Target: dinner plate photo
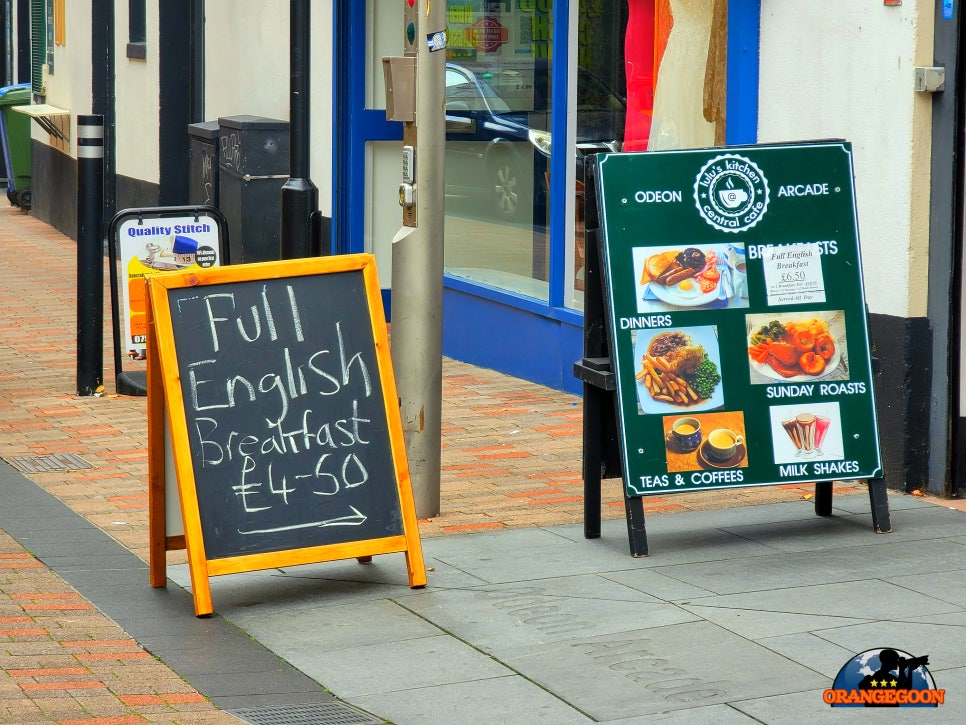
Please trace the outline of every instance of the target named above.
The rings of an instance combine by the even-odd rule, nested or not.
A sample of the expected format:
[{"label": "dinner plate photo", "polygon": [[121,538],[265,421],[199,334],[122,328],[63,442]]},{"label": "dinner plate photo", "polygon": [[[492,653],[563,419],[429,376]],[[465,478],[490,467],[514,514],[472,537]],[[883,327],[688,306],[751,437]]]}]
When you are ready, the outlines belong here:
[{"label": "dinner plate photo", "polygon": [[749,359],[752,368],[764,376],[783,382],[806,382],[820,379],[825,377],[835,371],[838,367],[842,358],[841,349],[841,343],[837,340],[835,352],[831,358],[826,362],[826,366],[820,375],[810,375],[804,374],[787,377],[783,376],[766,363],[761,363]]},{"label": "dinner plate photo", "polygon": [[[812,375],[804,374],[787,377],[783,376],[766,363],[760,363],[749,358],[750,367],[765,377],[783,382],[807,382],[821,379],[831,374],[839,367],[846,342],[844,320],[839,312],[825,321],[829,329],[829,333],[835,343],[835,350],[833,356],[827,361],[824,370],[818,375]],[[775,316],[781,321],[800,321],[815,317],[824,318],[820,313],[796,313],[798,314],[780,315]],[[748,335],[747,342],[749,347],[754,347],[750,338],[754,335],[754,331]]]},{"label": "dinner plate photo", "polygon": [[[692,405],[687,405],[656,400],[652,397],[643,380],[636,380],[637,393],[639,406],[643,414],[665,414],[711,410],[724,406],[723,382],[719,381],[710,398],[702,400]],[[690,336],[693,343],[702,345],[709,359],[721,370],[721,363],[717,335],[713,326],[675,328]],[[651,341],[659,332],[638,331],[634,347],[635,373],[640,370],[641,361],[646,354]]]}]

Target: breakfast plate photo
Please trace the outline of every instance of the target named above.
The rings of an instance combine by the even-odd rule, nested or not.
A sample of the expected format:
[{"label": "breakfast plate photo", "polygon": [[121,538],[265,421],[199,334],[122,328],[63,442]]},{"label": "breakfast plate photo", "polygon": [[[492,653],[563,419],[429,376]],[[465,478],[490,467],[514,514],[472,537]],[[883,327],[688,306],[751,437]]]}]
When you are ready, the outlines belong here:
[{"label": "breakfast plate photo", "polygon": [[639,247],[633,249],[633,266],[637,291],[637,307],[639,312],[662,310],[671,307],[690,308],[703,306],[724,299],[729,306],[733,291],[727,257],[728,244],[702,244],[693,246]]},{"label": "breakfast plate photo", "polygon": [[658,299],[669,304],[684,307],[692,307],[704,305],[717,299],[720,293],[717,286],[704,294],[697,285],[693,284],[693,280],[685,280],[685,282],[692,282],[692,286],[681,289],[683,282],[676,286],[670,287],[658,284],[649,284],[648,288]]}]

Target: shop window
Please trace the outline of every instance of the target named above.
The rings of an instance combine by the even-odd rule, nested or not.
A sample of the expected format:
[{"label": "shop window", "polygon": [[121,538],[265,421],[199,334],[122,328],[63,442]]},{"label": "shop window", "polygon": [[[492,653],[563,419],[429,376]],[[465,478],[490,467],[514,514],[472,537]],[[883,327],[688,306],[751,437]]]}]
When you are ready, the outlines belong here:
[{"label": "shop window", "polygon": [[551,107],[551,0],[522,0],[509,2],[447,0],[448,33],[445,100],[446,120],[446,219],[445,262],[448,274],[547,301],[549,287],[546,270],[548,243],[548,183]]},{"label": "shop window", "polygon": [[708,147],[723,143],[724,126],[727,20],[727,0],[656,0],[655,29],[662,42],[655,44],[655,77],[652,116],[648,148],[654,150]]},{"label": "shop window", "polygon": [[129,37],[126,52],[127,58],[144,60],[146,57],[146,0],[129,0],[128,5]]},{"label": "shop window", "polygon": [[[727,0],[573,0],[570,17],[576,25],[577,46],[558,62],[569,62],[571,89],[567,99],[552,100],[553,0],[447,0],[448,39],[446,85],[446,265],[448,273],[543,300],[550,299],[548,274],[551,243],[565,246],[564,305],[582,307],[584,253],[583,230],[584,169],[589,155],[610,151],[638,151],[705,147],[724,144],[727,59]],[[573,233],[567,238],[549,240],[550,214],[563,214],[563,209],[549,209],[550,188],[549,163],[551,117],[562,112],[574,115],[576,137]]]},{"label": "shop window", "polygon": [[[581,113],[583,90],[580,79],[597,78],[613,89],[615,94],[627,103],[622,124],[608,122],[613,150],[636,151],[706,147],[724,144],[727,59],[727,0],[579,0],[578,26],[576,110],[578,155],[603,151],[600,114]],[[583,164],[578,163],[576,182],[576,220],[572,254],[574,261],[573,292],[583,290]]]}]

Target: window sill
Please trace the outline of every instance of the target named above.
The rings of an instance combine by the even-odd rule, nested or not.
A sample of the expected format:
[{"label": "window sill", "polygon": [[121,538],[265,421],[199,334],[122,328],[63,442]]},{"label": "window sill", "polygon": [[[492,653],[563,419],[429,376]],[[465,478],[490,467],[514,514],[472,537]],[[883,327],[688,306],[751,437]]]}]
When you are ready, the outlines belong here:
[{"label": "window sill", "polygon": [[146,42],[132,42],[127,44],[126,49],[126,55],[128,59],[146,60],[147,53],[146,52]]}]

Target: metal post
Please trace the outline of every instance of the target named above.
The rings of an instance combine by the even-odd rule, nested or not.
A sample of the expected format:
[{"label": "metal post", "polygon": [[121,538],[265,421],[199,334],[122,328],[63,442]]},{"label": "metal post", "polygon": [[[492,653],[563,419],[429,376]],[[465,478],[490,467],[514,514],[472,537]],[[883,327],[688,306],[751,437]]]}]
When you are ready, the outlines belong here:
[{"label": "metal post", "polygon": [[310,112],[310,55],[311,33],[310,0],[291,0],[290,9],[290,177],[283,186],[281,192],[281,218],[280,241],[282,259],[293,259],[311,257],[313,252],[312,216],[318,209],[318,190],[309,178],[310,157],[309,134]]},{"label": "metal post", "polygon": [[77,252],[78,274],[77,313],[77,387],[79,396],[89,396],[99,392],[103,386],[103,245],[104,117],[100,115],[78,115],[77,120]]},{"label": "metal post", "polygon": [[[392,257],[392,353],[417,515],[420,519],[435,516],[440,513],[440,466],[442,382],[442,322],[445,118],[443,110],[445,51],[446,3],[417,0],[414,12],[404,10],[404,41],[407,55],[416,54],[416,84],[415,127],[404,123],[404,143],[414,147],[414,173],[415,225],[403,227],[393,240]],[[416,22],[415,32],[409,33],[410,21]]]}]

